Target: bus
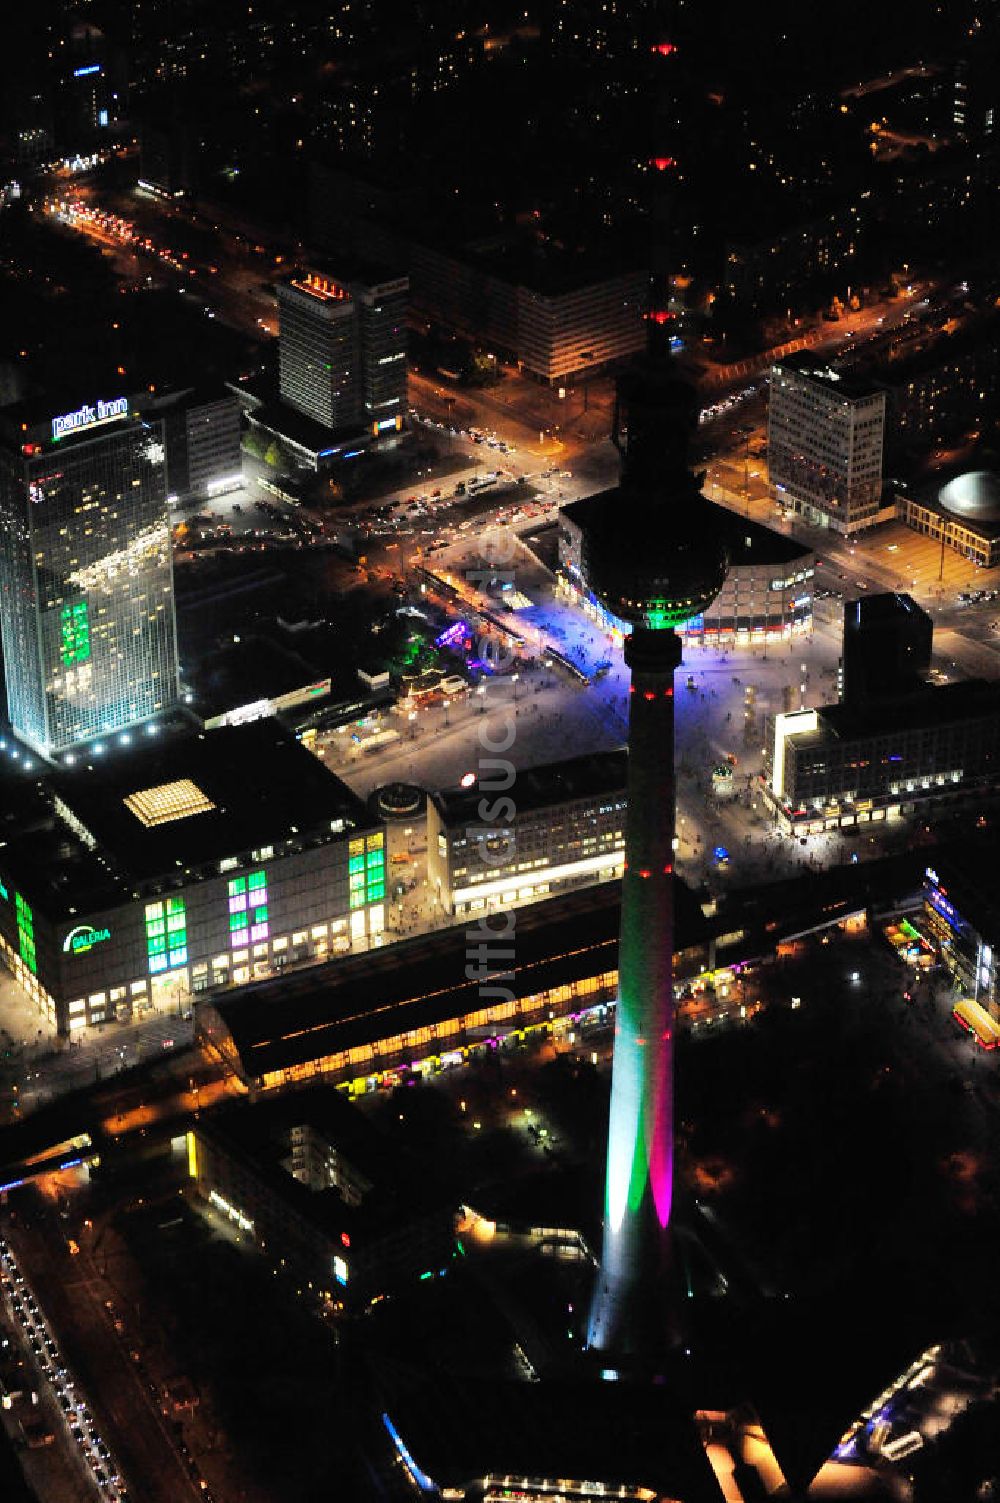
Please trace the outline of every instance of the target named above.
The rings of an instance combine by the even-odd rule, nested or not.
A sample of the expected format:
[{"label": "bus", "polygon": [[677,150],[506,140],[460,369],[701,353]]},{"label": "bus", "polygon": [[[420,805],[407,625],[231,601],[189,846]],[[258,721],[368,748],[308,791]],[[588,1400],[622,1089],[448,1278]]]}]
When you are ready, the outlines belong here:
[{"label": "bus", "polygon": [[993,1050],[1000,1047],[1000,1025],[981,1004],[971,999],[962,999],[953,1008],[953,1018],[964,1030],[972,1035],[977,1045],[985,1050]]}]

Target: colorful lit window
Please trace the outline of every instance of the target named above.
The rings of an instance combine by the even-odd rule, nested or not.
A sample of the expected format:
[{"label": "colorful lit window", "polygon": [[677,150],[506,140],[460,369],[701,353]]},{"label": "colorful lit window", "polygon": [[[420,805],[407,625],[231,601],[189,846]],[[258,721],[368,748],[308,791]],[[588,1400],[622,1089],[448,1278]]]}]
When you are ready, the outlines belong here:
[{"label": "colorful lit window", "polygon": [[145,906],[145,926],[148,964],[150,972],[154,974],[181,967],[187,963],[186,907],[185,900],[179,897],[170,897],[163,901],[152,902]]},{"label": "colorful lit window", "polygon": [[15,893],[16,918],[19,944],[19,951],[21,958],[33,974],[37,974],[37,962],[35,942],[33,930],[33,910],[20,893]]},{"label": "colorful lit window", "polygon": [[365,880],[365,903],[370,904],[384,899],[385,891],[385,865],[384,836],[381,831],[366,837]]},{"label": "colorful lit window", "polygon": [[63,606],[60,613],[60,643],[61,659],[64,666],[68,667],[87,661],[90,656],[89,613],[87,601],[83,600],[70,605]]},{"label": "colorful lit window", "polygon": [[242,948],[251,943],[261,943],[269,937],[269,916],[266,871],[258,870],[247,875],[230,879],[228,883],[228,897],[230,940],[232,949]]}]

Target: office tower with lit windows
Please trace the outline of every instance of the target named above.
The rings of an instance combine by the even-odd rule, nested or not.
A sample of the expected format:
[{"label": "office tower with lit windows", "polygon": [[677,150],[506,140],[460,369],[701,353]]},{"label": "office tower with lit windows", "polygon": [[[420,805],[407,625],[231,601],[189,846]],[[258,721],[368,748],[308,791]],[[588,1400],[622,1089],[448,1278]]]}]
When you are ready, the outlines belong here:
[{"label": "office tower with lit windows", "polygon": [[409,278],[368,274],[342,279],[310,270],[279,285],[279,390],[281,401],[332,433],[370,432],[374,435],[401,427],[406,402],[406,310]]},{"label": "office tower with lit windows", "polygon": [[178,672],[171,550],[162,425],[136,417],[126,396],[116,396],[55,414],[27,404],[6,409],[0,441],[0,615],[10,723],[16,735],[49,759],[78,744],[151,720],[178,703]]},{"label": "office tower with lit windows", "polygon": [[811,523],[849,536],[894,516],[894,500],[883,501],[883,467],[887,393],[872,383],[840,375],[806,352],[790,356],[773,366],[770,376],[767,455],[770,486],[777,501]]}]

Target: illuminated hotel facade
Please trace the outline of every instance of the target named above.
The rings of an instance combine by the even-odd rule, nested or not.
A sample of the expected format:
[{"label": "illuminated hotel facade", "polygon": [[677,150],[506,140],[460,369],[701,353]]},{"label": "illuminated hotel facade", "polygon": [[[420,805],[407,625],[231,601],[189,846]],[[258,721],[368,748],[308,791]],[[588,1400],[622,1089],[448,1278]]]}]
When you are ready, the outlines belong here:
[{"label": "illuminated hotel facade", "polygon": [[7,409],[0,447],[0,605],[9,717],[16,735],[50,759],[69,747],[146,722],[176,706],[179,698],[173,579],[162,424],[135,416],[126,396],[92,402],[65,414],[40,418],[34,406]]},{"label": "illuminated hotel facade", "polygon": [[117,754],[109,751],[45,782],[15,784],[18,818],[10,818],[0,861],[0,954],[24,990],[61,1033],[157,1010],[182,1012],[195,996],[382,944],[385,894],[385,832],[347,788],[272,719]]}]

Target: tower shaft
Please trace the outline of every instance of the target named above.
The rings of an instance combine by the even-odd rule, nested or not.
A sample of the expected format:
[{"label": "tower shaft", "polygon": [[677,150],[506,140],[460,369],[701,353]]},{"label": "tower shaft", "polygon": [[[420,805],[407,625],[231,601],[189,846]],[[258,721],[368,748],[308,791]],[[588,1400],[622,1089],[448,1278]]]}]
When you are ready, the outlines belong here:
[{"label": "tower shaft", "polygon": [[681,644],[676,632],[638,627],[626,640],[626,660],[632,671],[629,719],[628,803],[620,928],[618,996],[614,1045],[602,1259],[591,1312],[588,1346],[614,1357],[642,1361],[659,1357],[672,1343],[670,1283],[670,1225],[673,1185],[673,1003],[675,782],[674,777],[674,672],[681,660]]}]

